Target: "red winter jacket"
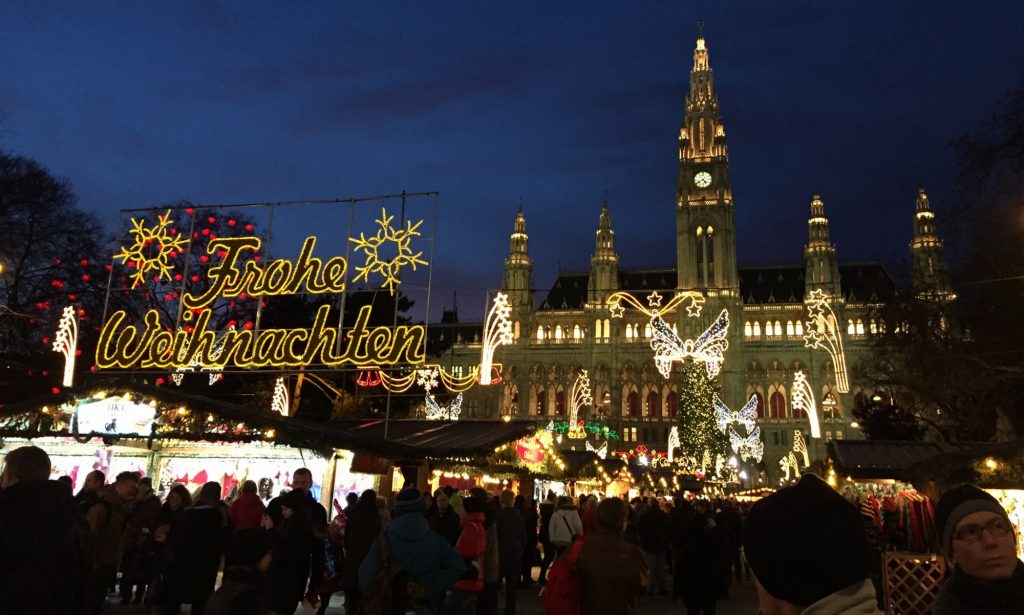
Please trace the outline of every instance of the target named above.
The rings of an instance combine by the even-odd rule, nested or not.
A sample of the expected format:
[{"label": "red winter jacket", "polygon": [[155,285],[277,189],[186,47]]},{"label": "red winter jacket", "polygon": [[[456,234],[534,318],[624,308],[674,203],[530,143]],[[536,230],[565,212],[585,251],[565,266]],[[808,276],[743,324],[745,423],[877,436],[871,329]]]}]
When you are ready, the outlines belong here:
[{"label": "red winter jacket", "polygon": [[243,493],[233,501],[229,509],[231,519],[234,525],[234,530],[251,529],[261,527],[261,522],[266,508],[264,504],[257,494],[251,493]]},{"label": "red winter jacket", "polygon": [[484,558],[486,551],[486,532],[483,526],[484,518],[484,513],[479,512],[465,514],[461,522],[461,533],[455,546],[457,553],[465,560],[474,560],[477,567],[477,574],[475,579],[462,579],[456,582],[454,588],[471,592],[481,592],[484,585]]}]

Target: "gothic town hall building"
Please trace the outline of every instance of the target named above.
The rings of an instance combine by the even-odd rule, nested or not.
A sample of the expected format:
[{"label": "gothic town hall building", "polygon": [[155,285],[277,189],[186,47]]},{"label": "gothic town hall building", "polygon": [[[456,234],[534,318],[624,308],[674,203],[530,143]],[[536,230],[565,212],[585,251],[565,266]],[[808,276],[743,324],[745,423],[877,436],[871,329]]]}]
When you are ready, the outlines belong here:
[{"label": "gothic town hall building", "polygon": [[[599,214],[590,271],[560,274],[543,297],[535,297],[528,246],[527,221],[521,210],[515,218],[502,286],[512,305],[514,343],[499,348],[495,360],[503,364],[503,381],[496,386],[475,387],[465,394],[462,418],[565,419],[572,385],[581,368],[589,372],[595,406],[579,418],[603,422],[622,437],[609,443],[612,451],[646,446],[648,450],[663,451],[679,404],[677,374],[666,380],[654,366],[649,317],[629,309],[622,318],[612,318],[605,298],[617,291],[630,292],[646,305],[646,297],[654,290],[667,297],[678,291],[701,291],[707,299],[699,318],[688,317],[685,308],[662,316],[683,338],[696,338],[725,308],[730,313],[729,344],[720,376],[721,398],[735,411],[754,395],[765,448],[764,462],[771,477],[779,473],[778,460],[791,450],[795,429],[809,437],[808,418],[791,404],[794,372],[803,370],[817,396],[823,438],[807,441],[812,458],[824,458],[826,439],[861,438],[850,411],[871,394],[866,383],[858,383],[853,372],[848,393],[839,393],[829,353],[805,347],[806,296],[819,288],[830,296],[840,324],[848,365],[853,366],[870,350],[868,336],[881,325],[870,318],[873,309],[894,296],[897,285],[879,263],[839,263],[830,236],[825,204],[820,195],[811,196],[803,266],[739,267],[736,258],[736,204],[731,186],[727,139],[704,36],[697,38],[683,123],[679,133],[675,215],[677,256],[674,268],[638,270],[620,266],[611,214],[606,204]],[[910,244],[913,292],[952,296],[943,251],[926,194],[920,189],[913,208],[908,198],[907,214],[913,221],[914,236]],[[462,327],[451,356],[453,365],[473,366],[479,359],[479,325]]]}]

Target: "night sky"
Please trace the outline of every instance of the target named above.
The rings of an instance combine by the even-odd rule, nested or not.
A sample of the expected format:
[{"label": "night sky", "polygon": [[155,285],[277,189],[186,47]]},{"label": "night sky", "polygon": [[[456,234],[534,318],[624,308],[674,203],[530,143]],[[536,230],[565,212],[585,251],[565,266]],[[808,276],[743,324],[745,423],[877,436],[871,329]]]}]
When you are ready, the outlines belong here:
[{"label": "night sky", "polygon": [[599,209],[607,193],[623,267],[674,266],[674,187],[677,168],[677,142],[698,20],[702,18],[729,144],[741,264],[801,262],[811,194],[822,193],[841,260],[881,260],[903,276],[916,188],[925,185],[939,213],[951,206],[955,161],[950,144],[958,135],[975,130],[1024,75],[1024,11],[1016,3],[848,2],[781,3],[767,2],[636,2],[538,3],[480,1],[393,3],[6,3],[0,14],[0,148],[36,159],[73,182],[81,204],[112,226],[121,208],[152,207],[181,199],[208,204],[328,198],[432,190],[441,192],[432,284],[446,298],[457,288],[463,320],[480,318],[482,290],[499,286],[513,220],[520,203],[526,213],[537,290],[548,289],[558,269],[587,270]]}]

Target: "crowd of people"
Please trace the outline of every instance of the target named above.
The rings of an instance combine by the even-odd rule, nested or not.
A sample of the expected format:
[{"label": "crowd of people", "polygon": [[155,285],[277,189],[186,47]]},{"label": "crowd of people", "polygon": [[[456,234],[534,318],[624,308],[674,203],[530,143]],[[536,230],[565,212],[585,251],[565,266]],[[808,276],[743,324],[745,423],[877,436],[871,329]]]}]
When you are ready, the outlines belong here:
[{"label": "crowd of people", "polygon": [[[246,480],[237,496],[225,502],[218,482],[207,482],[194,495],[183,484],[172,485],[161,502],[148,478],[126,471],[108,483],[102,472],[91,472],[79,494],[72,494],[70,479],[50,480],[50,459],[42,449],[27,445],[7,455],[0,489],[0,614],[95,615],[111,601],[142,603],[159,615],[178,613],[185,604],[197,615],[294,614],[301,604],[323,615],[334,593],[343,593],[346,614],[491,615],[517,613],[519,589],[541,584],[545,612],[554,615],[616,615],[636,613],[643,594],[673,595],[688,615],[712,615],[734,581],[753,578],[764,615],[847,615],[879,613],[867,540],[858,511],[813,474],[745,509],[732,502],[662,498],[623,499],[549,494],[538,506],[529,495],[475,488],[463,493],[447,487],[429,495],[409,485],[390,502],[372,490],[349,494],[344,508],[331,520],[312,494],[313,477],[307,468],[294,471],[291,490],[265,503],[253,482]],[[938,597],[936,614],[1017,613],[1024,602],[1024,565],[1016,557],[1016,536],[1005,512],[992,497],[973,486],[951,490],[937,505],[936,522],[955,572]]]}]

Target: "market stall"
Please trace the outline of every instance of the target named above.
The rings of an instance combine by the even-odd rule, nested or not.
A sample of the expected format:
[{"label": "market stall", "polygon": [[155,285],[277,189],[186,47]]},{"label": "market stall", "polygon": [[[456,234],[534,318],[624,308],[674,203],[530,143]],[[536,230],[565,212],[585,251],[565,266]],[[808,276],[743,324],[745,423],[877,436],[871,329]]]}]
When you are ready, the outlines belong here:
[{"label": "market stall", "polygon": [[311,469],[314,479],[313,493],[327,505],[332,494],[343,501],[346,492],[377,486],[377,477],[351,471],[352,447],[393,455],[409,455],[413,450],[402,445],[353,436],[333,428],[159,387],[110,381],[0,408],[0,457],[17,447],[30,443],[47,450],[53,463],[52,476],[71,476],[74,489],[80,488],[88,471],[101,470],[110,477],[128,469],[153,478],[155,490],[165,492],[173,483],[182,483],[192,490],[211,480],[221,483],[224,497],[229,499],[245,480],[256,481],[265,500],[291,487],[292,472],[302,466]]}]

